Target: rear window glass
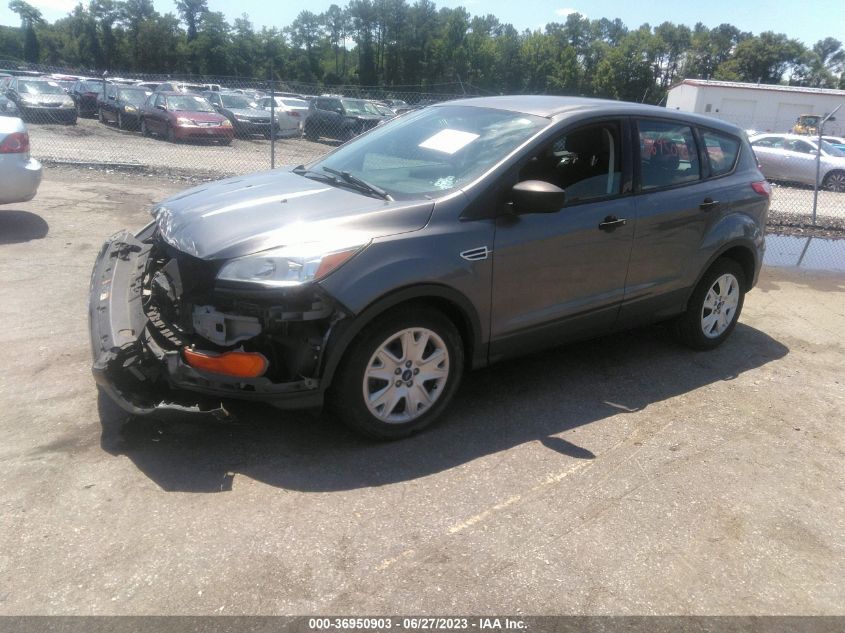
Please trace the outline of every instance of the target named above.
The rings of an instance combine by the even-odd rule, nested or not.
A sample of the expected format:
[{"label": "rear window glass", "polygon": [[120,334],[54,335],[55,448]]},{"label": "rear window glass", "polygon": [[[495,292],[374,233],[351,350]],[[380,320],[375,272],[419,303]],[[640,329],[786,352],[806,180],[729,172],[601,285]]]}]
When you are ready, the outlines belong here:
[{"label": "rear window glass", "polygon": [[731,171],[735,165],[739,150],[740,145],[740,141],[735,137],[711,131],[702,131],[702,136],[711,171],[711,175],[716,176],[722,175]]},{"label": "rear window glass", "polygon": [[642,189],[644,190],[677,185],[700,180],[700,168],[696,146],[691,127],[669,122],[644,120],[639,122],[640,150],[641,167],[640,172]]}]

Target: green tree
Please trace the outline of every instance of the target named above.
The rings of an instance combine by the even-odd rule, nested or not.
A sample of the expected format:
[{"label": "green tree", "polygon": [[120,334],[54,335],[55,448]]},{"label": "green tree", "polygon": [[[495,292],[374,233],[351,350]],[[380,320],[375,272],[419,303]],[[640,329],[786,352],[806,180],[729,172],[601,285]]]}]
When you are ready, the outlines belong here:
[{"label": "green tree", "polygon": [[42,15],[39,10],[23,0],[13,0],[8,4],[8,8],[19,16],[21,20],[21,26],[23,33],[23,42],[22,51],[25,60],[29,62],[38,62],[40,55],[40,49],[35,27],[44,23]]}]

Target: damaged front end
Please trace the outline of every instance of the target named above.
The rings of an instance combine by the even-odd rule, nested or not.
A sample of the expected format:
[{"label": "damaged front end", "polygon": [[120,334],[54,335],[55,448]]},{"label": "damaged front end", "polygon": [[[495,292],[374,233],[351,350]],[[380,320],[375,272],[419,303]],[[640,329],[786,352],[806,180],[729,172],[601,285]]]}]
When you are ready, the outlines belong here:
[{"label": "damaged front end", "polygon": [[217,287],[214,281],[222,263],[193,257],[166,244],[153,223],[136,235],[123,231],[104,243],[92,273],[89,310],[94,376],[99,385],[126,411],[137,416],[173,411],[227,418],[226,400],[261,400],[282,408],[314,408],[322,405],[323,392],[319,378],[322,358],[332,327],[347,314],[315,284],[257,292]]}]

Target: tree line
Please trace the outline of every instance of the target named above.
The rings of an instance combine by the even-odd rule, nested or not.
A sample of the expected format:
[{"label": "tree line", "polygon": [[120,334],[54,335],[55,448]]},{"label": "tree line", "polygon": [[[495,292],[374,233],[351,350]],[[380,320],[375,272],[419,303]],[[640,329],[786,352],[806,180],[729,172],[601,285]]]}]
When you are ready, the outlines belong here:
[{"label": "tree line", "polygon": [[845,50],[839,40],[828,36],[809,47],[783,34],[765,31],[757,36],[726,23],[711,29],[700,23],[690,27],[669,22],[629,28],[620,19],[589,19],[576,12],[541,29],[520,31],[490,15],[472,15],[464,8],[439,8],[430,0],[350,0],[345,7],[333,4],[323,14],[304,10],[285,28],[256,28],[245,14],[230,24],[221,13],[209,10],[206,0],[175,0],[175,12],[157,13],[151,0],[92,0],[52,23],[45,22],[40,11],[23,0],[12,0],[8,6],[20,17],[21,27],[0,27],[0,58],[101,72],[105,70],[152,74],[243,77],[318,84],[323,86],[354,85],[437,92],[443,85],[459,86],[468,93],[541,93],[594,96],[660,104],[671,84],[682,78],[704,78],[845,89]]}]

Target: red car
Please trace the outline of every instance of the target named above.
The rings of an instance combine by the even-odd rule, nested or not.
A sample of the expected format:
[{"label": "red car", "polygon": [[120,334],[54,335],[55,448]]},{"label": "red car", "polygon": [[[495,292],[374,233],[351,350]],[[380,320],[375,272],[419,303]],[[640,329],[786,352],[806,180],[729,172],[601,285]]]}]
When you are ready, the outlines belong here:
[{"label": "red car", "polygon": [[230,145],[234,135],[232,124],[227,118],[217,113],[210,103],[203,96],[174,92],[156,92],[149,97],[142,108],[140,116],[141,133],[146,137],[154,133],[165,137],[172,142],[188,139],[199,140],[215,140],[224,145]]}]

